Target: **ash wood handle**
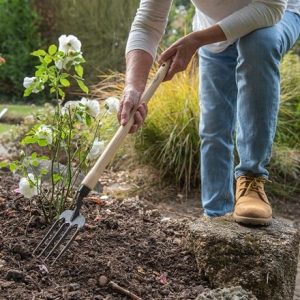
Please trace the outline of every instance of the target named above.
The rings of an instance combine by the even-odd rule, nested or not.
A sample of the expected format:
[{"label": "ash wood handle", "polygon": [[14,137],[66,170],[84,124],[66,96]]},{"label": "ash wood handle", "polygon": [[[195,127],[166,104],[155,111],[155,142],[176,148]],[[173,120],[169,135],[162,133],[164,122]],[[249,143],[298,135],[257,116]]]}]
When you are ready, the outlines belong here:
[{"label": "ash wood handle", "polygon": [[[134,122],[134,118],[133,117],[134,113],[133,111],[128,122],[125,126],[120,126],[119,128],[107,146],[102,154],[98,159],[93,167],[88,173],[82,182],[83,185],[89,187],[87,188],[93,189],[100,177],[100,176],[117,151],[120,147]],[[160,67],[155,76],[149,85],[144,92],[141,97],[140,102],[144,102],[148,103],[151,98],[160,84],[163,80],[166,75],[170,65],[170,61],[167,61]]]}]

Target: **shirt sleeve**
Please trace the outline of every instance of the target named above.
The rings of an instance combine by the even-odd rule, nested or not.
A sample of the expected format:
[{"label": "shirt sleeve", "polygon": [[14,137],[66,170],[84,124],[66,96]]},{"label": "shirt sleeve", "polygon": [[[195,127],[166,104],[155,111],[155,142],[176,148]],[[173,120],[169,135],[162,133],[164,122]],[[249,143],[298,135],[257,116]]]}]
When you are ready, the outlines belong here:
[{"label": "shirt sleeve", "polygon": [[126,54],[133,50],[139,49],[143,50],[147,52],[154,58],[155,58],[158,46],[167,24],[168,15],[171,7],[172,0],[141,0],[140,5],[138,9],[134,20],[132,24],[127,43],[126,50]]},{"label": "shirt sleeve", "polygon": [[259,1],[253,1],[248,5],[230,15],[217,23],[222,29],[227,39],[227,40],[231,41],[241,37],[257,29],[274,25],[281,20],[287,4],[287,0],[279,0],[275,1],[267,0],[263,0]]}]

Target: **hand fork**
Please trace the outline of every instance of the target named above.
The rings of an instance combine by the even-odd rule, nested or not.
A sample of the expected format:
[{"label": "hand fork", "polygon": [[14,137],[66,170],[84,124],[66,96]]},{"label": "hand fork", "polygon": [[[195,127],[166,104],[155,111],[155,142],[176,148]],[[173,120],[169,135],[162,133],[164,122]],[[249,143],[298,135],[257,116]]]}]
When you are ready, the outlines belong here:
[{"label": "hand fork", "polygon": [[[39,253],[38,256],[46,255],[45,260],[51,256],[65,241],[66,243],[59,253],[54,259],[52,265],[60,258],[74,240],[79,232],[84,228],[85,222],[85,218],[80,214],[80,210],[83,203],[83,200],[95,186],[104,170],[123,142],[134,122],[134,116],[135,111],[133,111],[130,116],[128,123],[124,126],[120,126],[112,139],[96,162],[92,169],[88,173],[83,180],[81,186],[77,192],[75,198],[75,210],[67,210],[62,213],[33,252],[33,254]],[[157,72],[154,78],[142,95],[140,102],[148,103],[158,87],[165,77],[170,65],[170,61],[163,63]]]}]

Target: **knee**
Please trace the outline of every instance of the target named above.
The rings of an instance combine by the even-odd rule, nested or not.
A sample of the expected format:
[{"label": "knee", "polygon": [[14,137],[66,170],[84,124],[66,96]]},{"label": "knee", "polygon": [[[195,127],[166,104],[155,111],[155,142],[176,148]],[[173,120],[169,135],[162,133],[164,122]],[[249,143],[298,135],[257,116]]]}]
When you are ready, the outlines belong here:
[{"label": "knee", "polygon": [[268,62],[270,59],[279,61],[281,57],[281,43],[276,29],[272,26],[273,27],[264,28],[256,30],[241,38],[238,42],[238,48],[239,56],[251,63],[251,60],[254,64]]}]

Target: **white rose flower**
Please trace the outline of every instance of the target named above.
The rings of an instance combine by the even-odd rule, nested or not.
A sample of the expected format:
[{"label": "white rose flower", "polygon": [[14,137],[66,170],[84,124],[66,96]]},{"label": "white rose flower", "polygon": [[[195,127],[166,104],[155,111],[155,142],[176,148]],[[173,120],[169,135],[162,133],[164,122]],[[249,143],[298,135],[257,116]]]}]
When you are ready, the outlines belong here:
[{"label": "white rose flower", "polygon": [[62,108],[61,113],[62,111],[62,115],[69,114],[69,110],[72,113],[77,109],[79,108],[80,101],[70,101],[66,102]]},{"label": "white rose flower", "polygon": [[[27,198],[30,198],[38,194],[37,186],[36,186],[38,183],[33,174],[31,173],[28,174],[29,179],[24,177],[22,178],[21,179],[19,183],[19,190],[22,195]],[[31,181],[36,185],[32,185],[31,187],[30,181]]]},{"label": "white rose flower", "polygon": [[105,148],[105,142],[100,140],[97,137],[94,141],[90,151],[87,156],[87,159],[90,160],[94,160],[98,158],[101,155]]},{"label": "white rose flower", "polygon": [[119,109],[119,100],[115,97],[110,97],[105,100],[106,106],[109,112],[112,113],[117,112]]},{"label": "white rose flower", "polygon": [[98,101],[96,100],[90,100],[86,98],[83,97],[80,102],[85,106],[86,106],[88,112],[91,116],[96,118],[99,115],[100,111],[100,106]]},{"label": "white rose flower", "polygon": [[59,38],[59,51],[61,51],[67,54],[71,52],[72,54],[72,51],[79,52],[81,51],[81,43],[79,39],[73,35],[61,35]]},{"label": "white rose flower", "polygon": [[48,144],[52,144],[52,130],[49,126],[45,125],[41,125],[38,129],[35,134],[36,137],[40,139],[44,139],[46,140]]},{"label": "white rose flower", "polygon": [[[25,77],[23,81],[23,86],[26,88],[30,87],[37,79],[36,77]],[[31,91],[34,93],[38,93],[40,91],[44,89],[44,85],[42,85],[40,90],[36,88],[35,88]]]}]

